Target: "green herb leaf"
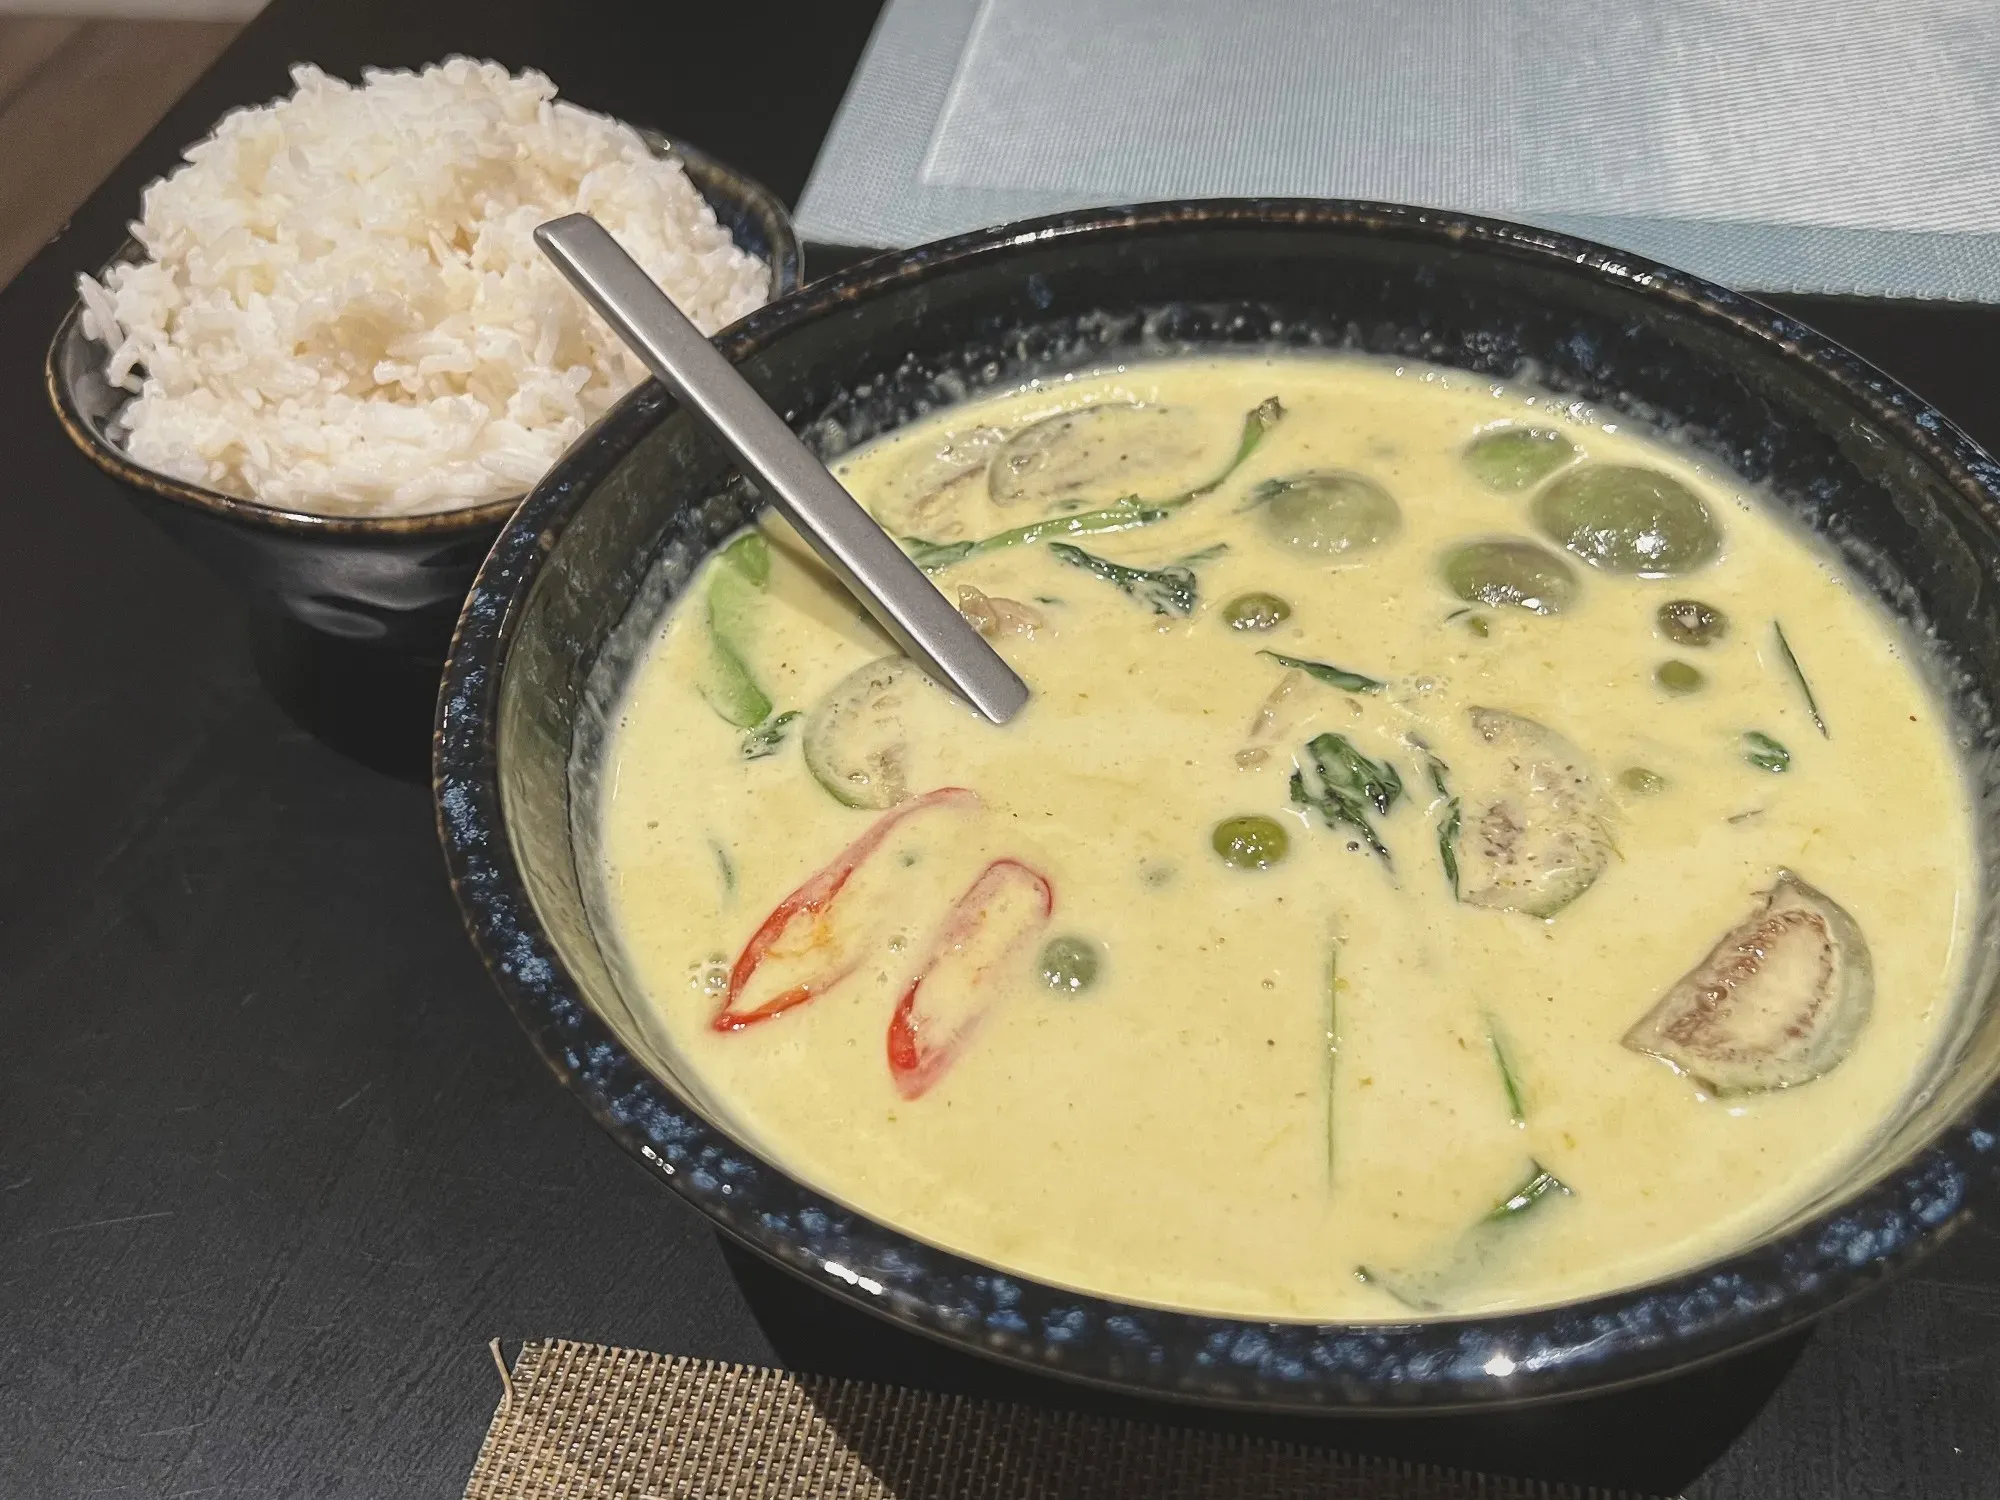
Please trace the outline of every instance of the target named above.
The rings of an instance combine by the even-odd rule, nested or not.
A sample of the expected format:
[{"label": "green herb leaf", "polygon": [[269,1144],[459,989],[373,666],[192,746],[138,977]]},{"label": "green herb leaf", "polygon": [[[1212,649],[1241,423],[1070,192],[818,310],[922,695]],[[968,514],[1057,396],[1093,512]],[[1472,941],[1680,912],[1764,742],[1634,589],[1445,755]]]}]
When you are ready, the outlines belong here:
[{"label": "green herb leaf", "polygon": [[1465,1283],[1488,1273],[1499,1259],[1519,1253],[1511,1223],[1551,1197],[1570,1197],[1573,1191],[1537,1162],[1530,1160],[1528,1177],[1450,1243],[1415,1267],[1387,1272],[1368,1266],[1356,1267],[1357,1280],[1380,1288],[1405,1305],[1426,1312],[1440,1311]]},{"label": "green herb leaf", "polygon": [[1462,825],[1462,808],[1460,799],[1450,791],[1447,778],[1449,768],[1426,748],[1423,752],[1429,778],[1437,796],[1445,800],[1447,810],[1438,823],[1437,836],[1441,864],[1449,882],[1455,901],[1460,897],[1460,875],[1458,863],[1458,846]]},{"label": "green herb leaf", "polygon": [[1396,1301],[1414,1311],[1433,1313],[1443,1311],[1443,1304],[1424,1296],[1405,1278],[1372,1269],[1366,1266],[1356,1266],[1353,1274],[1358,1281],[1365,1285],[1377,1286]]},{"label": "green herb leaf", "polygon": [[1493,1223],[1507,1220],[1530,1210],[1551,1194],[1570,1196],[1572,1190],[1537,1162],[1531,1161],[1529,1176],[1490,1211],[1482,1222]]},{"label": "green herb leaf", "polygon": [[1519,1080],[1512,1066],[1496,1022],[1488,1015],[1487,1020],[1489,1046],[1501,1079],[1508,1103],[1510,1120],[1518,1127],[1525,1127],[1526,1119],[1524,1100]]},{"label": "green herb leaf", "polygon": [[710,845],[717,864],[725,894],[733,894],[736,887],[736,873],[726,848],[718,841],[711,839]]},{"label": "green herb leaf", "polygon": [[1556,1174],[1538,1162],[1528,1162],[1528,1175],[1516,1189],[1492,1207],[1480,1222],[1484,1224],[1496,1224],[1525,1213],[1553,1193],[1568,1198],[1570,1191]]},{"label": "green herb leaf", "polygon": [[1384,682],[1326,663],[1293,657],[1266,649],[1260,649],[1258,654],[1266,656],[1285,667],[1302,671],[1319,681],[1351,693],[1378,693],[1385,686]]},{"label": "green herb leaf", "polygon": [[1186,562],[1171,564],[1161,569],[1151,570],[1116,563],[1065,543],[1051,543],[1049,552],[1064,563],[1081,568],[1112,584],[1122,592],[1147,605],[1158,615],[1184,617],[1192,615],[1198,596],[1196,576]]},{"label": "green herb leaf", "polygon": [[1830,732],[1817,706],[1814,694],[1794,652],[1791,647],[1780,622],[1773,620],[1773,629],[1780,652],[1792,676],[1802,693],[1812,721],[1824,738],[1830,738]]},{"label": "green herb leaf", "polygon": [[1369,810],[1386,815],[1405,788],[1394,766],[1365,757],[1340,733],[1323,733],[1307,743],[1289,781],[1292,802],[1319,813],[1328,828],[1347,826],[1356,830],[1365,844],[1386,863],[1394,865],[1390,853],[1377,834],[1369,817]]},{"label": "green herb leaf", "polygon": [[1285,410],[1277,397],[1272,395],[1246,414],[1237,450],[1227,464],[1210,480],[1188,493],[1185,498],[1190,499],[1209,493],[1223,484],[1255,451],[1265,436],[1285,416]]},{"label": "green herb leaf", "polygon": [[1768,772],[1783,774],[1790,769],[1791,753],[1780,741],[1760,731],[1745,731],[1742,737],[1744,758],[1751,765]]},{"label": "green herb leaf", "polygon": [[742,740],[741,753],[743,760],[750,761],[770,757],[781,749],[790,726],[802,716],[799,710],[789,710],[768,719],[761,724],[747,731]]},{"label": "green herb leaf", "polygon": [[1171,516],[1191,497],[1151,505],[1129,495],[1101,509],[1063,516],[1049,517],[976,540],[940,543],[912,537],[901,538],[902,545],[920,568],[934,572],[970,557],[1021,545],[1029,545],[1049,538],[1113,533],[1154,524]]},{"label": "green herb leaf", "polygon": [[1333,1185],[1335,1154],[1335,1091],[1337,1060],[1339,1048],[1337,1023],[1338,947],[1337,942],[1330,952],[1327,973],[1325,1100],[1325,1126],[1327,1178],[1329,1190]]}]

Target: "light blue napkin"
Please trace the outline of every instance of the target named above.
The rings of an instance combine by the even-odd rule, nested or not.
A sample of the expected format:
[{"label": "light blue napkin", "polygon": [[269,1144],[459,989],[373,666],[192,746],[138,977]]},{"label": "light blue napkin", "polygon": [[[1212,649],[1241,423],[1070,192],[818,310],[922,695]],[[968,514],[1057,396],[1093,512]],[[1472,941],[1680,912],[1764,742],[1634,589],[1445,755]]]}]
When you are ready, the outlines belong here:
[{"label": "light blue napkin", "polygon": [[2000,6],[1991,0],[1662,0],[1646,5],[1589,0],[891,0],[838,114],[799,207],[800,231],[821,243],[894,247],[1057,209],[1170,197],[1276,194],[1372,198],[1475,211],[1586,235],[1746,289],[2000,301]]}]

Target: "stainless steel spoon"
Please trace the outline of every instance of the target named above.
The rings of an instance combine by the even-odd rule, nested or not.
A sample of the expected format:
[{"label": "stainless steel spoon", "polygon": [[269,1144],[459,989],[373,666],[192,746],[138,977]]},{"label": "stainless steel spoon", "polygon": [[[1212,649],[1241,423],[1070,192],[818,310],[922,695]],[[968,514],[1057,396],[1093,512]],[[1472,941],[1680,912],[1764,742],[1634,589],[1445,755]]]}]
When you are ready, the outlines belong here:
[{"label": "stainless steel spoon", "polygon": [[538,226],[534,238],[557,267],[681,404],[699,416],[735,454],[742,467],[905,653],[935,680],[955,691],[995,724],[1007,722],[1028,699],[1028,687],[768,405],[594,218],[575,213]]}]

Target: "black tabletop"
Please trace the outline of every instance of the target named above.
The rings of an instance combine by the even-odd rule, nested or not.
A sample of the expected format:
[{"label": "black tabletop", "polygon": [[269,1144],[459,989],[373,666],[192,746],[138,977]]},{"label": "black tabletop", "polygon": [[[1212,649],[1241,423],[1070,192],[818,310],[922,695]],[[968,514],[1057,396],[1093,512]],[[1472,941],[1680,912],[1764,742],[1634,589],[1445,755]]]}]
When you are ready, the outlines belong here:
[{"label": "black tabletop", "polygon": [[[499,1392],[484,1341],[559,1336],[1245,1427],[1467,1467],[1715,1497],[1990,1496],[2000,1492],[2000,1233],[1975,1223],[1918,1271],[1797,1339],[1660,1387],[1560,1408],[1473,1419],[1277,1424],[1138,1408],[994,1368],[874,1324],[732,1250],[620,1153],[541,1068],[471,955],[445,883],[422,775],[390,754],[350,760],[298,727],[267,692],[237,600],[145,523],[69,446],[44,405],[38,369],[74,272],[108,256],[145,183],[228,108],[283,92],[289,63],[309,59],[341,74],[466,52],[547,71],[571,98],[702,144],[795,200],[876,11],[872,0],[696,5],[665,0],[277,0],[0,298],[0,495],[9,563],[0,576],[0,1494],[428,1497],[458,1493]],[[2000,448],[2000,314],[1990,309],[1794,300],[1787,305],[1914,385],[1987,442]]]}]

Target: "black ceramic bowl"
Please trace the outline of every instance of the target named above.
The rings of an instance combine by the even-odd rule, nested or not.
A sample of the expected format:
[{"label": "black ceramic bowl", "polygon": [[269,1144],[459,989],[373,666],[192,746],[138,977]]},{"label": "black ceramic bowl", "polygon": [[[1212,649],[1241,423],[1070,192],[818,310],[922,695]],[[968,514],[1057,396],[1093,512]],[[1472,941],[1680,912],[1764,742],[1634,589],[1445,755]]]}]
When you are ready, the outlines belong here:
[{"label": "black ceramic bowl", "polygon": [[[519,502],[518,497],[425,514],[385,517],[332,517],[262,505],[160,474],[130,460],[107,430],[128,395],[103,379],[104,348],[83,335],[78,303],[63,317],[46,357],[46,385],[57,416],[71,439],[97,466],[121,482],[136,505],[171,536],[264,609],[313,632],[437,664],[480,561]],[[797,287],[803,271],[800,247],[783,203],[759,183],[697,150],[647,132],[648,144],[682,162],[692,182],[740,247],[770,264],[775,298]],[[139,257],[141,248],[128,240],[111,265]]]},{"label": "black ceramic bowl", "polygon": [[1430,211],[1334,202],[1241,201],[1094,211],[998,229],[868,261],[747,318],[718,341],[754,385],[825,451],[863,440],[964,395],[1066,367],[1190,350],[1268,347],[1369,351],[1535,381],[1638,417],[1762,485],[1830,540],[1892,608],[1935,629],[1980,797],[1984,878],[1975,972],[1947,1050],[1852,1174],[1760,1242],[1682,1275],[1568,1305],[1420,1324],[1264,1323],[1132,1306],[1039,1283],[924,1245],[795,1179],[715,1124],[691,1078],[639,1062],[618,969],[591,897],[596,764],[613,695],[650,627],[708,550],[751,517],[755,504],[715,444],[654,385],[637,390],[547,476],[499,539],[462,615],[439,704],[434,767],[442,841],[472,938],[544,1058],[614,1136],[685,1200],[741,1242],[835,1296],[953,1344],[1049,1373],[1155,1395],[1287,1409],[1437,1410],[1551,1398],[1651,1379],[1795,1329],[1906,1265],[1957,1225],[1990,1183],[2000,1116],[2000,990],[1995,973],[1992,695],[2000,688],[1999,468],[1935,411],[1836,345],[1749,299],[1631,256],[1535,230]]}]

